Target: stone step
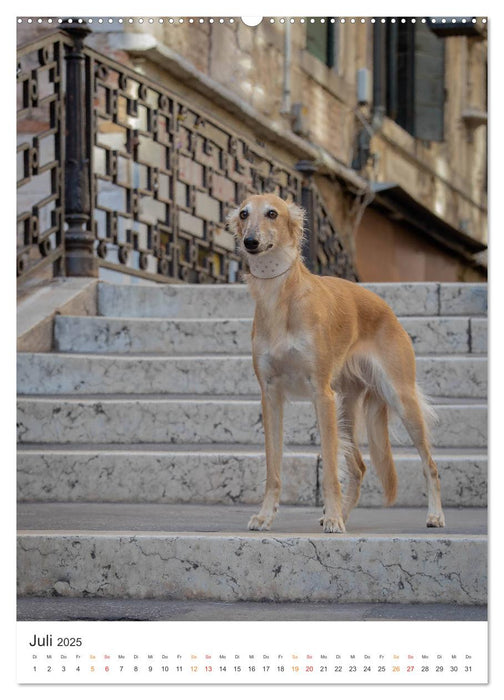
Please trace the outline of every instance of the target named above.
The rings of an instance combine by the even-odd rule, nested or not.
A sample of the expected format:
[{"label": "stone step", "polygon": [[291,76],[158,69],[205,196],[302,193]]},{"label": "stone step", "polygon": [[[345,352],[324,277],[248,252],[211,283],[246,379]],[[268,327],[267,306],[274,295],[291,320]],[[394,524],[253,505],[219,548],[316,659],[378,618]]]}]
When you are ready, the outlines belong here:
[{"label": "stone step", "polygon": [[[55,349],[60,352],[82,352],[123,354],[150,353],[172,355],[184,355],[206,353],[247,354],[251,352],[251,340],[252,320],[248,318],[225,319],[221,318],[191,319],[92,317],[75,316],[56,316],[54,328]],[[454,354],[487,353],[487,319],[483,317],[412,316],[399,319],[412,340],[415,352],[422,355],[433,354]]]},{"label": "stone step", "polygon": [[20,504],[18,508],[18,595],[43,596],[220,600],[229,602],[247,600],[360,603],[364,602],[485,604],[487,591],[487,560],[486,511],[482,509],[446,509],[447,527],[442,530],[425,529],[425,509],[357,509],[351,514],[345,535],[329,535],[319,532],[320,507],[282,506],[271,533],[253,533],[244,529],[256,507],[244,506],[73,504]]},{"label": "stone step", "polygon": [[[17,381],[19,394],[111,394],[118,393],[133,394],[166,393],[260,395],[259,386],[253,369],[251,356],[189,356],[185,357],[100,355],[41,353],[19,353],[17,357]],[[417,357],[417,378],[424,392],[431,397],[440,396],[462,398],[485,398],[487,394],[487,357],[467,356]]]},{"label": "stone step", "polygon": [[[121,449],[109,447],[41,446],[34,449],[19,449],[17,459],[18,501],[76,502],[223,503],[259,503],[263,497],[265,482],[265,450],[252,445],[239,447],[204,445],[185,446],[176,452],[173,447],[126,445]],[[443,502],[445,506],[485,507],[487,503],[487,457],[483,452],[466,449],[455,453],[451,450],[438,450],[434,455],[441,476]],[[316,447],[304,450],[288,446],[284,449],[282,503],[289,504],[319,505],[322,501],[320,492],[322,464]],[[412,450],[397,448],[394,454],[399,483],[396,506],[423,506],[426,502],[425,483],[418,454]],[[368,467],[362,487],[359,505],[363,507],[382,506],[383,493],[367,453],[362,455]],[[345,472],[343,464],[340,470],[340,477],[345,484]]]},{"label": "stone step", "polygon": [[[119,317],[199,318],[243,318],[253,316],[253,302],[245,284],[213,285],[114,285],[101,282],[98,293],[99,315]],[[450,316],[485,315],[487,310],[487,284],[419,282],[415,283],[386,283],[366,284],[362,285],[378,294],[387,301],[397,315],[433,315]]]},{"label": "stone step", "polygon": [[[20,444],[33,443],[172,443],[177,444],[204,443],[251,444],[262,445],[264,441],[260,401],[256,399],[220,397],[134,397],[81,398],[61,397],[27,397],[18,399],[18,440]],[[436,447],[453,447],[484,448],[487,443],[487,406],[478,400],[465,400],[446,399],[446,403],[438,399],[436,407],[438,422],[432,429],[432,444]],[[299,445],[317,444],[319,440],[314,409],[309,402],[295,402],[285,406],[285,443]],[[410,446],[411,442],[402,425],[395,419],[391,420],[392,444],[398,446]]]}]

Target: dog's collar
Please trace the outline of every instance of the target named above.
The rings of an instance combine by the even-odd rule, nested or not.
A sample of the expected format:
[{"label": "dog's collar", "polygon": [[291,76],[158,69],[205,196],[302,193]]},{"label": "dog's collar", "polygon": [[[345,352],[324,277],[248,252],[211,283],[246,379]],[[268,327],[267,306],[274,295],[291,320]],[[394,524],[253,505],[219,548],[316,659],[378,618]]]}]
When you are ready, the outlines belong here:
[{"label": "dog's collar", "polygon": [[296,256],[296,252],[293,248],[283,249],[276,249],[268,253],[256,256],[252,255],[247,255],[250,273],[254,277],[264,279],[270,279],[281,276],[289,270],[293,263]]}]

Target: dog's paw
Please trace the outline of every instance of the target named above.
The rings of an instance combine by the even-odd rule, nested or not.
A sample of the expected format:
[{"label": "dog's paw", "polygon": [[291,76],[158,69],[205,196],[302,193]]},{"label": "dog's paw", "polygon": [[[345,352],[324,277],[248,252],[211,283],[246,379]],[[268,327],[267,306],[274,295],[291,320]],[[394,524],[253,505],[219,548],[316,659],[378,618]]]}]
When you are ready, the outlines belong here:
[{"label": "dog's paw", "polygon": [[248,524],[248,529],[258,531],[265,531],[270,530],[274,518],[274,514],[268,515],[257,514],[251,517]]},{"label": "dog's paw", "polygon": [[445,520],[444,515],[442,512],[439,514],[428,514],[426,522],[426,527],[440,528],[445,527]]},{"label": "dog's paw", "polygon": [[340,517],[326,517],[324,516],[321,520],[321,524],[325,533],[345,533],[346,530],[343,519]]}]

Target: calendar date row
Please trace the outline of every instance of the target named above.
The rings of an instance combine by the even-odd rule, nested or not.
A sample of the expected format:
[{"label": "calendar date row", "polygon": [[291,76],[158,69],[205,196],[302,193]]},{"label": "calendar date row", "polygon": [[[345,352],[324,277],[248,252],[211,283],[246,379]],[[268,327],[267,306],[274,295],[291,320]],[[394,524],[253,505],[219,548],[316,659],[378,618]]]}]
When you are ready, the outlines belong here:
[{"label": "calendar date row", "polygon": [[461,673],[472,673],[472,665],[379,665],[321,665],[228,665],[194,665],[186,666],[182,665],[170,666],[165,664],[160,666],[150,665],[146,666],[121,664],[117,665],[78,664],[77,666],[54,664],[37,664],[32,667],[33,672],[52,673],[64,672],[115,673],[189,673],[193,674],[230,673],[236,674],[245,673],[307,673],[369,673],[373,672],[384,673]]}]

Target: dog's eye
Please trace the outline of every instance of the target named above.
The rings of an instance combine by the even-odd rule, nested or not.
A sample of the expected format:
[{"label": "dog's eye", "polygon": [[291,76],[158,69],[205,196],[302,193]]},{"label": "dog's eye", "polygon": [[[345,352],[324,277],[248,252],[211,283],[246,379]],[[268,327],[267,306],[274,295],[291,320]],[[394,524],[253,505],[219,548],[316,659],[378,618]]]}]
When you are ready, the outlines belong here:
[{"label": "dog's eye", "polygon": [[276,219],[278,215],[277,211],[273,210],[269,210],[266,215],[267,215],[268,218],[272,219]]},{"label": "dog's eye", "polygon": [[248,216],[248,210],[244,209],[246,210],[242,210],[239,215],[240,217],[240,219],[245,220]]}]

